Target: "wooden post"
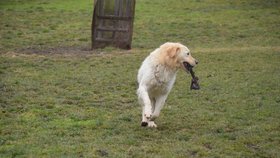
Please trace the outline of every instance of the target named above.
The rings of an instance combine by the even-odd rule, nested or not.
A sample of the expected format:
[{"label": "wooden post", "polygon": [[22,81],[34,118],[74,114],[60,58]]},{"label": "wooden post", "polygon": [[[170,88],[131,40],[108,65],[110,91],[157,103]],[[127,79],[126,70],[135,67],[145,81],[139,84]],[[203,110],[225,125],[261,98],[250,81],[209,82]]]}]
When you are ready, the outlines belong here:
[{"label": "wooden post", "polygon": [[102,48],[109,45],[125,49],[131,49],[132,36],[133,30],[133,24],[135,8],[135,0],[94,0],[94,8],[92,22],[92,49],[97,48]]}]

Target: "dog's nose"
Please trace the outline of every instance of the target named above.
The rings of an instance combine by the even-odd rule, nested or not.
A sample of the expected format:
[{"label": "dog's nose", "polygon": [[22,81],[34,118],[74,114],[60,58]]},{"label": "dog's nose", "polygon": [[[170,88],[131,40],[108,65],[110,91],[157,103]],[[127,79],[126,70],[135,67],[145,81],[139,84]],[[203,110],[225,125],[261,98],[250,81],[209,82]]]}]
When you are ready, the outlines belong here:
[{"label": "dog's nose", "polygon": [[198,61],[196,59],[195,63],[198,64]]}]

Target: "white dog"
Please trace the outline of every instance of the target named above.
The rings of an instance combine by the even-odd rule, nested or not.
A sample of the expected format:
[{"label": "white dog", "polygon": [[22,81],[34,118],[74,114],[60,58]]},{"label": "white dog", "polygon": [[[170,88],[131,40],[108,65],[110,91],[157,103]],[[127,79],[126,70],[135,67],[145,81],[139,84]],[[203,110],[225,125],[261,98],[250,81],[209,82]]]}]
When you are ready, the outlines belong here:
[{"label": "white dog", "polygon": [[186,71],[189,69],[183,65],[188,65],[192,67],[199,63],[191,56],[190,51],[187,47],[179,43],[171,43],[169,42],[162,45],[151,53],[143,62],[138,72],[138,76],[137,76],[139,87],[137,93],[139,101],[143,108],[142,113],[142,121],[141,126],[156,127],[158,126],[153,121],[160,115],[160,111],[163,107],[167,97],[169,93],[172,88],[176,78],[176,74],[179,69],[182,68]]}]

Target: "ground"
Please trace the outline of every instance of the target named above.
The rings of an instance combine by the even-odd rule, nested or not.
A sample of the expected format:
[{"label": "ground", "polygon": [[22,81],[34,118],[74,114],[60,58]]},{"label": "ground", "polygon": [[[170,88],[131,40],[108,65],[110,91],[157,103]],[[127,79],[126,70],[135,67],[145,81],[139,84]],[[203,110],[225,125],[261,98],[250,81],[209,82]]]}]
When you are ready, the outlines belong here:
[{"label": "ground", "polygon": [[[269,1],[256,0],[238,1],[199,0],[187,1],[175,0],[171,2],[167,0],[138,0],[136,6],[132,49],[127,51],[109,47],[104,49],[90,50],[90,28],[92,12],[92,1],[32,0],[0,1],[0,109],[0,157],[253,157],[280,157],[280,43],[280,6],[279,0]],[[141,128],[141,108],[138,104],[136,94],[137,84],[136,79],[137,71],[145,57],[155,48],[167,41],[181,42],[189,47],[194,57],[199,60],[199,64],[195,69],[196,74],[200,79],[201,91],[189,91],[191,77],[183,71],[179,71],[175,85],[157,122],[158,129]]]}]

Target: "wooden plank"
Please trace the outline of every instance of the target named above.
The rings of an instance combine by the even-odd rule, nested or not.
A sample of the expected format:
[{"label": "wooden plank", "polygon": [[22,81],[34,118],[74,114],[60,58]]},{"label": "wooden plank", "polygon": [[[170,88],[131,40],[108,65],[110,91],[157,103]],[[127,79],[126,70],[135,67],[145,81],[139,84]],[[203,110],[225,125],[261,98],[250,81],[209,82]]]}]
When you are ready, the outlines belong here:
[{"label": "wooden plank", "polygon": [[98,11],[98,6],[99,0],[95,0],[93,6],[93,10],[94,8],[92,19],[91,32],[92,36],[91,34],[91,41],[92,41],[91,45],[91,49],[94,49],[94,47],[95,41],[94,43],[96,36],[96,29],[95,29],[97,24],[96,24],[97,22],[96,15]]},{"label": "wooden plank", "polygon": [[[117,0],[115,0],[114,13],[115,16],[117,16],[119,11],[118,8],[119,10],[119,1]],[[114,20],[113,22],[113,26],[114,28],[118,28],[118,22],[120,21],[116,21]],[[116,34],[116,32],[113,32],[112,37],[113,38],[115,38]]]},{"label": "wooden plank", "polygon": [[120,43],[124,43],[128,41],[126,40],[118,40],[120,39],[116,40],[112,39],[100,38],[96,38],[95,41],[100,42],[112,43],[116,42]]},{"label": "wooden plank", "polygon": [[119,9],[118,16],[121,17],[123,16],[122,12],[123,14],[123,0],[119,0],[119,7],[118,11]]},{"label": "wooden plank", "polygon": [[131,8],[132,10],[131,6],[132,8],[131,4],[131,0],[127,0],[126,3],[126,9],[127,7],[126,14],[124,15],[129,16],[131,17]]},{"label": "wooden plank", "polygon": [[130,15],[128,16],[132,17],[132,18],[129,23],[130,23],[129,25],[129,29],[128,36],[129,40],[128,38],[129,47],[128,49],[132,48],[131,47],[132,40],[133,30],[134,17],[135,11],[136,0],[132,0],[130,3],[130,7],[129,5],[130,11]]},{"label": "wooden plank", "polygon": [[107,31],[120,32],[128,32],[128,29],[114,28],[98,28],[95,30],[100,31]]},{"label": "wooden plank", "polygon": [[132,17],[120,17],[112,15],[105,15],[103,16],[97,15],[97,18],[102,19],[118,20],[121,20],[128,21],[132,19]]},{"label": "wooden plank", "polygon": [[104,0],[99,0],[98,7],[98,15],[104,15],[104,11],[105,5]]},{"label": "wooden plank", "polygon": [[[98,0],[97,5],[97,12],[96,17],[100,15],[102,15],[100,16],[104,15],[104,10],[105,4],[104,0]],[[104,20],[97,20],[96,28],[97,27],[101,27],[105,24]],[[95,36],[96,34],[95,38],[99,38],[103,36],[102,32],[94,31],[96,32]]]}]

